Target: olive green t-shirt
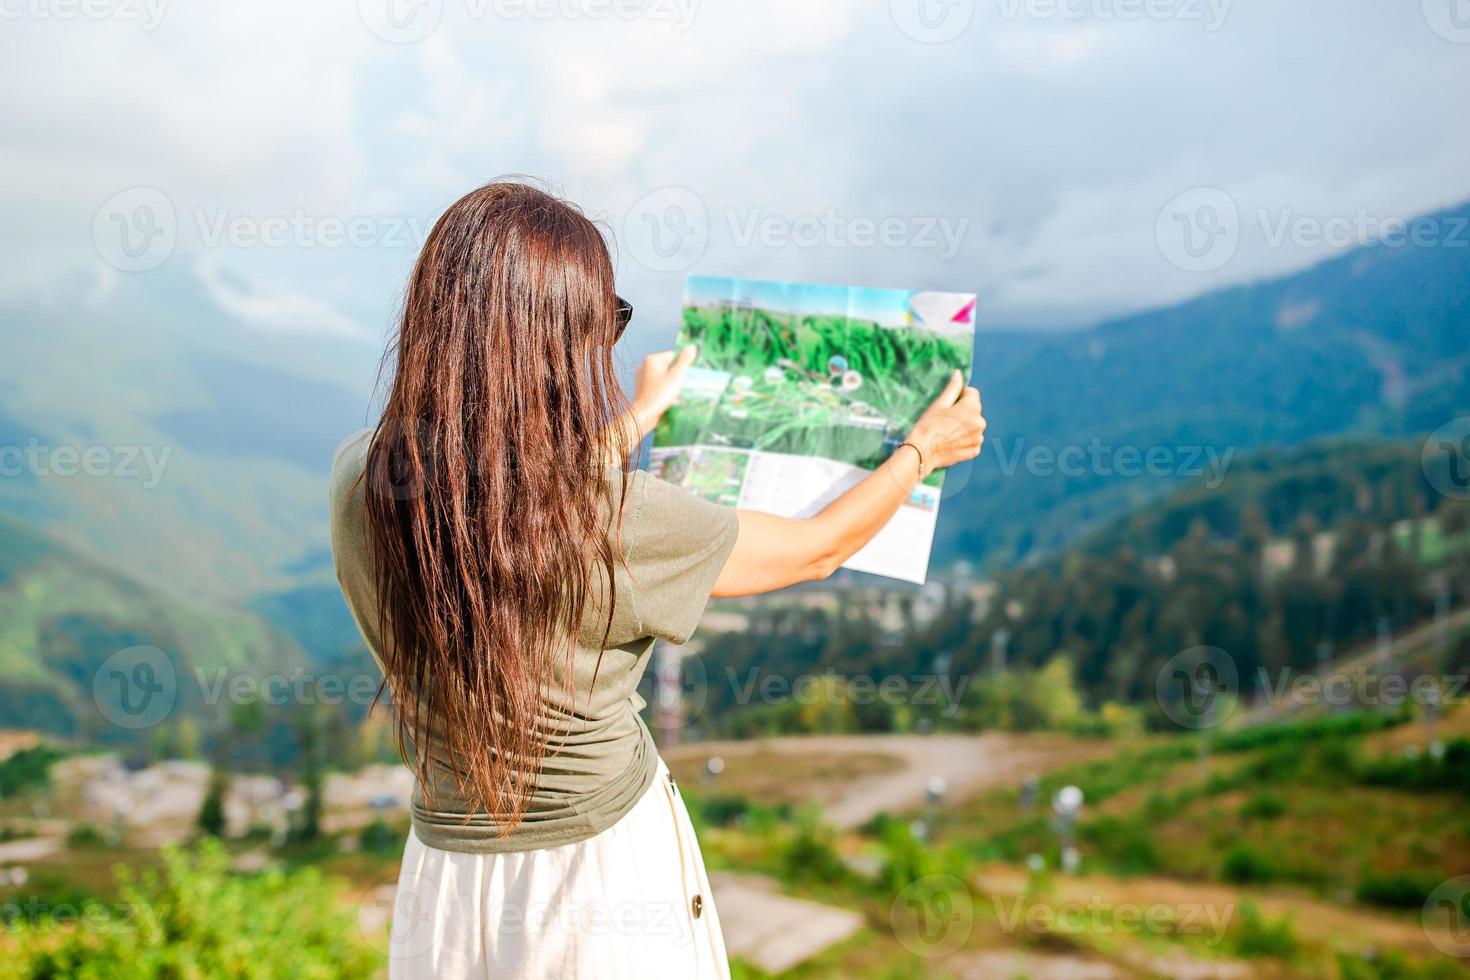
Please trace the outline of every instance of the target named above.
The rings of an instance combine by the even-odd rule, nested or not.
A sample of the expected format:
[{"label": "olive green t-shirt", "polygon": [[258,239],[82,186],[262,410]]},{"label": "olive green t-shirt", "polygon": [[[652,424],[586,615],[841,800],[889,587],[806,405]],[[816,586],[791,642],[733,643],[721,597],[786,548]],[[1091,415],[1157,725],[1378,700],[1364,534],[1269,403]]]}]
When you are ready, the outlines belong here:
[{"label": "olive green t-shirt", "polygon": [[[436,720],[430,718],[427,748],[435,793],[428,794],[417,784],[410,807],[415,833],[425,845],[445,850],[480,853],[551,848],[589,838],[614,824],[633,807],[653,780],[657,764],[656,747],[639,714],[644,702],[635,691],[657,639],[681,645],[691,637],[739,532],[735,511],[707,502],[641,471],[627,476],[610,469],[602,482],[608,499],[615,507],[622,479],[629,480],[622,514],[613,621],[605,650],[600,650],[606,621],[606,589],[595,589],[572,659],[574,704],[567,701],[566,663],[555,664],[543,685],[544,725],[550,744],[522,823],[507,835],[494,814],[471,812],[456,789]],[[350,610],[370,651],[382,667],[376,584],[366,526],[363,469],[372,431],[365,430],[345,441],[334,457],[331,480],[331,532],[336,573]]]}]

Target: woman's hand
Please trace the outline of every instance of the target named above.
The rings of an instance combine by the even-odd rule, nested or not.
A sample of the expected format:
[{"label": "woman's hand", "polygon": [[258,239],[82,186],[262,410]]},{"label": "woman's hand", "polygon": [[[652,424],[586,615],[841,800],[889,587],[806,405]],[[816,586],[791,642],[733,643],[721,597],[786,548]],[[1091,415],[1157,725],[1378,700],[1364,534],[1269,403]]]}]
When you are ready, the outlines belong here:
[{"label": "woman's hand", "polygon": [[940,395],[917,421],[908,438],[922,453],[921,479],[936,470],[973,459],[980,454],[987,424],[983,416],[980,394],[977,388],[964,386],[963,375],[957,369]]},{"label": "woman's hand", "polygon": [[646,356],[635,373],[634,390],[631,409],[641,431],[645,435],[655,427],[666,410],[676,401],[685,374],[698,355],[697,345],[690,344],[676,354],[672,351],[664,351]]},{"label": "woman's hand", "polygon": [[876,470],[811,517],[797,520],[740,509],[739,530],[735,545],[715,585],[713,596],[726,597],[762,594],[800,582],[825,579],[876,536],[911,495],[917,482],[935,470],[974,458],[983,446],[985,426],[978,389],[965,387],[962,373],[956,371],[943,391],[913,427],[909,439],[924,457],[920,466],[913,452],[895,453]]},{"label": "woman's hand", "polygon": [[697,356],[697,346],[691,344],[675,355],[674,351],[660,352],[646,356],[635,373],[633,397],[627,411],[612,423],[608,430],[605,457],[610,466],[624,460],[656,426],[662,416],[677,398],[685,374]]}]

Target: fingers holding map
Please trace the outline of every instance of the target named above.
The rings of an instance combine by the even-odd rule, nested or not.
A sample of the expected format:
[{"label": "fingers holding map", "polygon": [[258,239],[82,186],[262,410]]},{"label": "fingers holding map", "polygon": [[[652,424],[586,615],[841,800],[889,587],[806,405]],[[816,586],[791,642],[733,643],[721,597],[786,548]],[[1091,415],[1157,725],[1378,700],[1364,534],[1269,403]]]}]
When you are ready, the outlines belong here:
[{"label": "fingers holding map", "polygon": [[[970,376],[976,295],[692,277],[687,280],[679,344],[698,344],[699,358],[685,376],[678,402],[666,413],[655,432],[651,463],[655,474],[720,504],[796,517],[810,516],[887,459],[957,369]],[[944,476],[942,471],[930,475],[877,537],[844,567],[914,582],[925,581]]]}]

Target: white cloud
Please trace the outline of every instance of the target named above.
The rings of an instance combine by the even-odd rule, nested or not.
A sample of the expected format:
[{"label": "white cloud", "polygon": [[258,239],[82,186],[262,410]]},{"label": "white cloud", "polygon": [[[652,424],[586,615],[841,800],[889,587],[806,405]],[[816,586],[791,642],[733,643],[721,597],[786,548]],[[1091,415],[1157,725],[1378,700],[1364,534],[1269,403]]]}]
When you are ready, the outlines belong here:
[{"label": "white cloud", "polygon": [[[45,280],[48,270],[96,262],[87,231],[98,202],[134,184],[164,188],[182,214],[198,208],[242,214],[395,214],[429,221],[457,194],[498,173],[544,174],[589,208],[615,218],[658,187],[690,187],[710,212],[709,244],[695,271],[983,290],[991,323],[1069,318],[1158,304],[1227,284],[1282,273],[1328,256],[1327,250],[1272,246],[1247,227],[1234,259],[1209,274],[1171,268],[1153,238],[1164,204],[1192,187],[1224,187],[1255,225],[1257,212],[1411,215],[1470,197],[1470,129],[1461,125],[1470,51],[1433,33],[1415,5],[1347,0],[1225,6],[1217,31],[1183,20],[1035,16],[1051,6],[980,1],[974,23],[949,44],[922,44],[897,29],[886,3],[752,1],[648,6],[693,17],[593,18],[574,0],[532,4],[567,16],[495,16],[516,5],[446,0],[440,27],[417,44],[392,45],[372,36],[348,4],[206,0],[171,5],[155,32],[117,23],[7,23],[0,213],[13,229],[0,289]],[[411,248],[224,251],[214,257],[296,297],[255,318],[323,324],[380,319],[412,261]],[[950,261],[918,248],[740,246],[729,232],[727,214],[794,220],[831,211],[847,218],[941,216],[967,224],[959,253]],[[624,253],[619,266],[641,311],[640,329],[662,332],[673,320],[683,273],[644,269]],[[294,305],[316,295],[323,311]]]},{"label": "white cloud", "polygon": [[211,303],[246,326],[289,333],[317,333],[351,339],[368,339],[369,333],[349,317],[329,304],[284,284],[253,282],[223,267],[217,260],[206,257],[195,262],[193,270]]}]

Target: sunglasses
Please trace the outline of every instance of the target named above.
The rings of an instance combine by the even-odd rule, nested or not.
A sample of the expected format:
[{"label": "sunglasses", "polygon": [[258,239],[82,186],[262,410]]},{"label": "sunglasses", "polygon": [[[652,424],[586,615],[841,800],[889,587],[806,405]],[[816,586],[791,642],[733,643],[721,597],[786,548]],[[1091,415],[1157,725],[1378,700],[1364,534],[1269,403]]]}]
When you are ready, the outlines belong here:
[{"label": "sunglasses", "polygon": [[633,316],[633,306],[621,297],[615,295],[615,322],[616,326],[615,341],[619,340],[627,328]]}]

